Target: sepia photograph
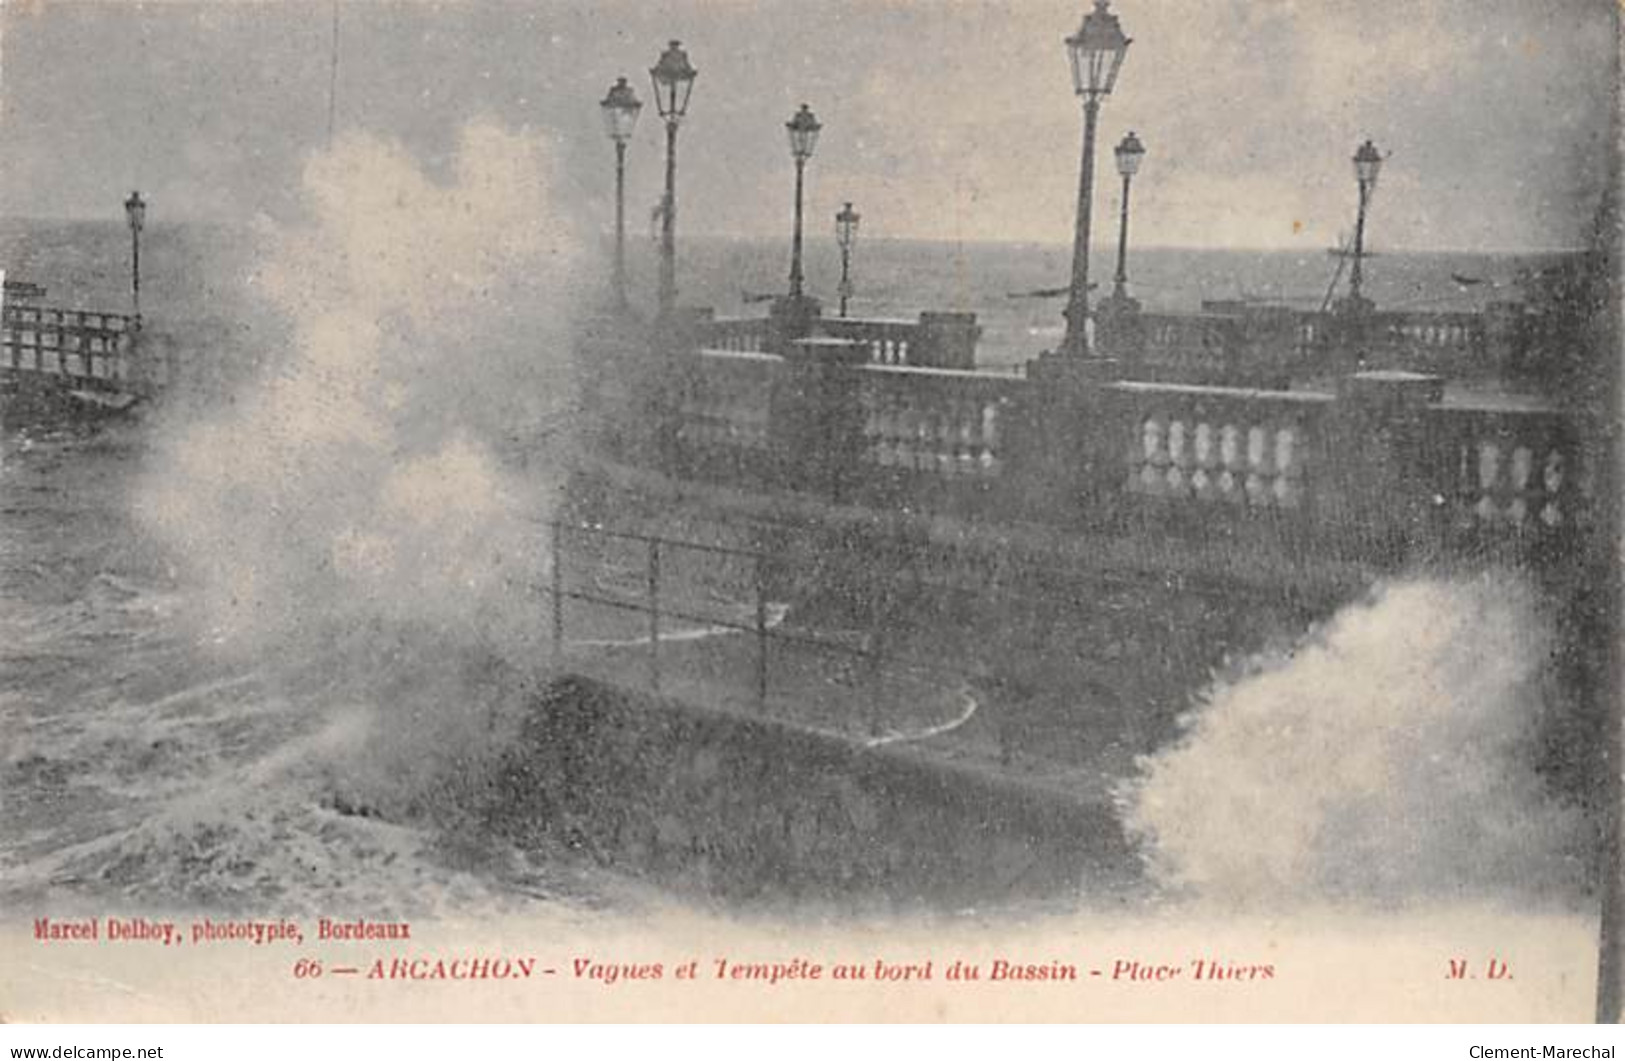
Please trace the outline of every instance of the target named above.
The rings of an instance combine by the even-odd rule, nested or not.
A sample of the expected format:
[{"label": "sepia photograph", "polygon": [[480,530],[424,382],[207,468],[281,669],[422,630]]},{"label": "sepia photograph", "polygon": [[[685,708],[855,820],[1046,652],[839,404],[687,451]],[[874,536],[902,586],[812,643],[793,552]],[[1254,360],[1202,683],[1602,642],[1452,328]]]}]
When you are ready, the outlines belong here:
[{"label": "sepia photograph", "polygon": [[0,12],[0,1009],[3,1022],[1618,1022],[1625,989],[1620,589],[1619,6],[1606,0],[670,0],[6,0]]}]

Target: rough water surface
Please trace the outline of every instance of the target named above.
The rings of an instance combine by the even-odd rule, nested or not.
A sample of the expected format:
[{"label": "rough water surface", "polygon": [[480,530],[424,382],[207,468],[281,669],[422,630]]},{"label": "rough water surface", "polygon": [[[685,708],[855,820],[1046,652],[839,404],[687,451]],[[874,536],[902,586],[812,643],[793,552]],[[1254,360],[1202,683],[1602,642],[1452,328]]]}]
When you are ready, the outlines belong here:
[{"label": "rough water surface", "polygon": [[370,653],[243,653],[193,609],[173,569],[124,514],[123,500],[142,455],[133,439],[27,441],[6,451],[0,481],[0,722],[6,734],[0,768],[0,904],[35,911],[120,906],[289,913],[344,910],[405,914],[503,910],[542,901],[596,907],[617,884],[573,863],[528,854],[467,829],[481,776],[473,743],[457,748],[467,762],[406,748],[405,731],[433,742],[429,713],[463,724],[471,713],[510,710],[523,696],[520,677],[480,659],[410,659],[406,637],[375,645]]}]

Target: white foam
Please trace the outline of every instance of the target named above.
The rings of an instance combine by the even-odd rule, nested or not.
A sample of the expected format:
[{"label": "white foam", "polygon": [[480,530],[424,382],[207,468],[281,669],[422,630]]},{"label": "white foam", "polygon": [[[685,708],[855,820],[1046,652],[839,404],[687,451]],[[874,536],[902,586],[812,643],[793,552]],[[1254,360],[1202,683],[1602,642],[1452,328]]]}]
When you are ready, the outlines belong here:
[{"label": "white foam", "polygon": [[1167,882],[1220,902],[1245,904],[1338,899],[1385,902],[1425,896],[1562,897],[1579,878],[1586,833],[1579,812],[1556,801],[1535,769],[1538,723],[1548,708],[1544,669],[1551,639],[1531,588],[1509,574],[1415,580],[1382,586],[1371,600],[1348,606],[1305,641],[1252,660],[1240,675],[1215,682],[1188,719],[1180,742],[1143,762],[1143,775],[1123,793],[1128,824],[1151,846],[1154,867]]}]

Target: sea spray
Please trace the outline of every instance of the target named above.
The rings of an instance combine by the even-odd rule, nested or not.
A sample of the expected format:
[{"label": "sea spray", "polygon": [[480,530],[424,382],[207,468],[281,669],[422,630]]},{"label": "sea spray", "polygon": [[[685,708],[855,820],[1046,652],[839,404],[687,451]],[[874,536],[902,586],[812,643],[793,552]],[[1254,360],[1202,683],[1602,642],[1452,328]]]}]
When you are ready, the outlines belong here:
[{"label": "sea spray", "polygon": [[[218,656],[246,660],[309,719],[303,733],[240,772],[241,782],[274,791],[288,784],[347,814],[398,816],[463,799],[497,733],[496,720],[519,706],[545,644],[535,588],[545,582],[542,528],[564,473],[570,440],[570,320],[585,281],[584,247],[555,191],[553,159],[546,141],[477,121],[465,130],[448,180],[435,181],[400,146],[364,135],[343,136],[304,171],[307,220],[282,228],[264,221],[256,241],[267,253],[250,286],[286,321],[287,348],[250,352],[251,364],[219,375],[233,384],[202,410],[192,404],[166,428],[134,493],[136,517],[174,556],[201,641]],[[241,817],[199,809],[210,828]]]},{"label": "sea spray", "polygon": [[1241,907],[1326,902],[1385,903],[1448,898],[1562,901],[1576,893],[1585,876],[1586,825],[1580,812],[1558,800],[1537,770],[1541,725],[1555,698],[1546,669],[1552,635],[1533,589],[1511,573],[1398,581],[1379,587],[1369,599],[1346,607],[1301,643],[1256,657],[1238,674],[1214,683],[1185,721],[1182,740],[1142,762],[1142,773],[1122,794],[1129,829],[1144,842],[1154,872],[1168,885],[1202,900]]},{"label": "sea spray", "polygon": [[[221,637],[280,641],[315,629],[322,636],[363,623],[428,625],[448,639],[503,648],[524,641],[534,625],[517,605],[519,588],[536,578],[542,555],[535,536],[563,470],[570,390],[568,321],[575,295],[579,241],[551,196],[549,158],[541,142],[478,123],[465,131],[452,182],[436,185],[398,147],[364,136],[349,136],[310,163],[304,176],[311,223],[272,232],[258,286],[292,322],[293,341],[288,350],[267,352],[264,368],[208,415],[179,426],[163,448],[137,498],[140,518],[176,546]],[[524,478],[508,474],[498,454],[525,444],[558,455],[557,461],[532,461]]]}]

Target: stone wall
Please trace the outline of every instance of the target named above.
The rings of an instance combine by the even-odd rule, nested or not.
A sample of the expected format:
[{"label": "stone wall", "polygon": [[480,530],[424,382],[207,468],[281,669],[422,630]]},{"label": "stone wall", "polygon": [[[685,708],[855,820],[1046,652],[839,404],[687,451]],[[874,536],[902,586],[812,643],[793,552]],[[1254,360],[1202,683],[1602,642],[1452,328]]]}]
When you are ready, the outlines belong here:
[{"label": "stone wall", "polygon": [[1139,879],[1138,862],[1107,797],[1056,791],[891,748],[874,748],[777,722],[725,714],[635,694],[574,676],[556,681],[539,695],[502,772],[499,806],[511,829],[535,844],[560,844],[586,852],[604,864],[676,889],[732,900],[868,900],[905,907],[989,903],[1036,897],[1110,897]]}]

